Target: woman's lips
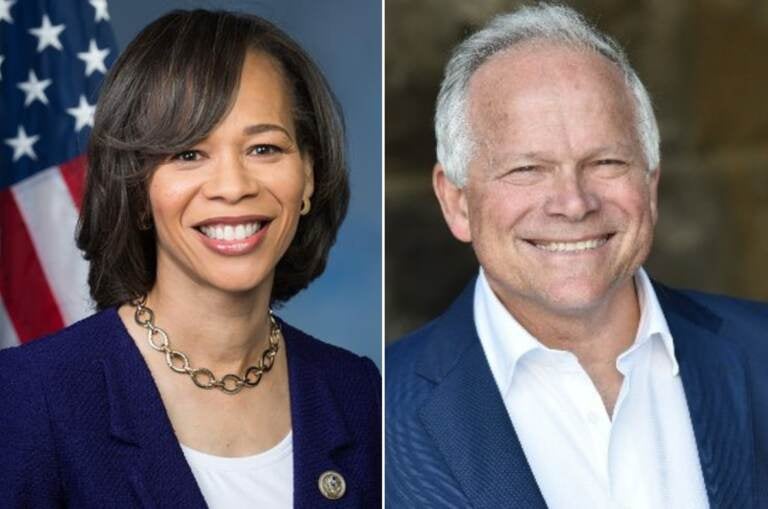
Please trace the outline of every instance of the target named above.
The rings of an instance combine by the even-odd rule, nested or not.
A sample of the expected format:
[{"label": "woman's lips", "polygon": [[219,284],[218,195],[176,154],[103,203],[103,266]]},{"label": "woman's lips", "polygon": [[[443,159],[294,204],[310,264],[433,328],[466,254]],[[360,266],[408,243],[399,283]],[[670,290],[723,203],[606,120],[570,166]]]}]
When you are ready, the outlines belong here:
[{"label": "woman's lips", "polygon": [[235,256],[247,254],[254,250],[261,242],[265,236],[270,224],[270,221],[248,221],[240,223],[209,223],[195,228],[198,232],[204,244],[210,249],[218,254],[229,256]]}]

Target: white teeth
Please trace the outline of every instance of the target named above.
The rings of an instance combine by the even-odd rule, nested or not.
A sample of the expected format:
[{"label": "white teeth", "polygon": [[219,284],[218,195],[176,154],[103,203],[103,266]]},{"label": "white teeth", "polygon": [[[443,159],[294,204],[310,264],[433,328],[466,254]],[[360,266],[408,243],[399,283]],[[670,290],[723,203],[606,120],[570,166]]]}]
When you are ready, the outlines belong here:
[{"label": "white teeth", "polygon": [[201,226],[199,229],[203,234],[212,239],[229,241],[238,240],[243,240],[251,236],[261,229],[261,224],[258,222],[253,222],[234,225],[211,225]]},{"label": "white teeth", "polygon": [[576,242],[562,242],[540,243],[535,243],[535,247],[552,252],[572,252],[581,251],[598,248],[607,242],[608,238],[604,237],[602,238]]}]

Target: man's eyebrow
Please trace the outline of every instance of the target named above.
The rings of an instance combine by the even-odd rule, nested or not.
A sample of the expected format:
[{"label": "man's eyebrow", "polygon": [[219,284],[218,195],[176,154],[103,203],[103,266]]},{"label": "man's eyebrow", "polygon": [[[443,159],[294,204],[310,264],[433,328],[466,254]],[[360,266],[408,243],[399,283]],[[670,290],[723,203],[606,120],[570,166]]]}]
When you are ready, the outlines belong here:
[{"label": "man's eyebrow", "polygon": [[[595,147],[586,152],[587,157],[612,152],[631,153],[636,149],[633,145],[622,143],[615,143],[617,144],[612,144]],[[505,159],[520,159],[543,160],[552,160],[552,154],[545,151],[537,151],[532,151],[521,152],[509,151],[499,155]]]},{"label": "man's eyebrow", "polygon": [[622,143],[613,144],[597,147],[590,152],[596,154],[616,151],[628,153],[634,152],[636,147],[630,144]]},{"label": "man's eyebrow", "polygon": [[264,132],[277,131],[284,133],[289,139],[293,140],[293,138],[289,132],[283,127],[279,125],[275,124],[256,124],[247,126],[243,130],[244,135],[254,135],[259,134]]},{"label": "man's eyebrow", "polygon": [[497,159],[504,161],[527,160],[547,161],[552,159],[551,155],[549,155],[545,152],[537,151],[519,152],[512,151],[504,153],[498,155]]}]

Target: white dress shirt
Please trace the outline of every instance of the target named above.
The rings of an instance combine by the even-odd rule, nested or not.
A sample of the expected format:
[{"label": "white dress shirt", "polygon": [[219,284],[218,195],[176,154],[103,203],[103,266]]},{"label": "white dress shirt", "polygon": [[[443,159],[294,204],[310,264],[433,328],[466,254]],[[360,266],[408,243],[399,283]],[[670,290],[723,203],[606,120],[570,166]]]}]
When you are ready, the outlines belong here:
[{"label": "white dress shirt", "polygon": [[181,444],[182,449],[207,504],[211,509],[266,508],[293,508],[293,458],[292,435],[290,431],[283,440],[271,449],[255,455],[243,457],[223,457],[206,454]]},{"label": "white dress shirt", "polygon": [[634,345],[617,357],[616,366],[624,377],[612,416],[608,415],[600,395],[573,353],[548,348],[526,331],[504,307],[491,289],[482,269],[476,283],[474,298],[474,316],[478,334],[492,373],[534,476],[548,506],[553,509],[566,508],[612,509],[707,508],[708,502],[692,426],[675,356],[673,339],[648,276],[641,268],[634,277],[642,312]]}]

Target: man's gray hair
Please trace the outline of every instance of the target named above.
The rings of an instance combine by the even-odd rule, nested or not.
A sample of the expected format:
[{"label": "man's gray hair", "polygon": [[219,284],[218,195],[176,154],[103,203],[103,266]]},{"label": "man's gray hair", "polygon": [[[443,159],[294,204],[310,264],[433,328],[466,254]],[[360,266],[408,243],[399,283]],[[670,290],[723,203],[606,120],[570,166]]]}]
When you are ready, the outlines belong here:
[{"label": "man's gray hair", "polygon": [[615,64],[622,73],[635,102],[636,131],[642,146],[648,171],[656,170],[660,161],[660,141],[658,127],[649,95],[620,46],[608,36],[596,30],[578,13],[572,9],[564,6],[543,3],[533,7],[523,7],[511,13],[495,17],[488,25],[461,43],[455,50],[447,66],[438,97],[435,118],[435,130],[437,142],[437,158],[451,181],[462,188],[466,182],[469,162],[474,149],[471,128],[468,118],[467,98],[470,79],[476,70],[494,54],[519,44],[532,41],[554,42],[595,51]]}]

